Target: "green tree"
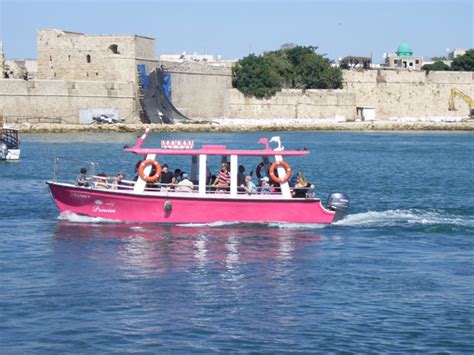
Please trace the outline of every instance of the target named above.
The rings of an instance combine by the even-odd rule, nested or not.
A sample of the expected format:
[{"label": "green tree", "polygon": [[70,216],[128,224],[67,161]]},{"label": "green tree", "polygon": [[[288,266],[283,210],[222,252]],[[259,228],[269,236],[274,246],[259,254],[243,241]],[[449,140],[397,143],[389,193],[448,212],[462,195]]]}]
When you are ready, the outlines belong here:
[{"label": "green tree", "polygon": [[431,64],[426,64],[421,67],[421,69],[429,72],[430,71],[450,71],[451,69],[451,67],[443,62],[441,61],[436,61],[435,63]]},{"label": "green tree", "polygon": [[451,65],[452,70],[457,71],[474,71],[474,49],[469,49],[471,50],[467,50],[465,54],[454,59]]},{"label": "green tree", "polygon": [[302,55],[301,59],[297,65],[295,65],[295,87],[306,89],[334,89],[342,87],[342,71],[337,67],[332,67],[330,61],[322,56],[314,53],[307,53]]},{"label": "green tree", "polygon": [[272,67],[269,61],[263,57],[252,54],[240,60],[239,60],[232,70],[233,72],[233,86],[241,91],[245,96],[268,97],[274,95],[280,88],[281,78],[278,74]]},{"label": "green tree", "polygon": [[306,47],[300,46],[296,46],[296,47],[286,50],[287,59],[292,68],[292,71],[290,81],[290,87],[295,88],[302,89],[309,88],[305,86],[304,74],[313,73],[317,71],[317,68],[310,68],[311,64],[316,64],[313,59],[314,56],[318,56],[314,51],[318,48],[313,46]]},{"label": "green tree", "polygon": [[338,67],[332,67],[331,61],[323,56],[315,53],[317,47],[310,46],[306,47],[293,45],[285,45],[279,50],[267,52],[260,56],[250,55],[240,60],[233,69],[233,86],[247,96],[252,95],[258,97],[267,97],[273,95],[282,88],[315,89],[333,89],[342,87],[342,73]]},{"label": "green tree", "polygon": [[263,57],[269,62],[273,70],[275,70],[281,79],[280,88],[292,88],[293,67],[288,60],[287,54],[287,49],[281,50],[268,52],[264,53]]}]

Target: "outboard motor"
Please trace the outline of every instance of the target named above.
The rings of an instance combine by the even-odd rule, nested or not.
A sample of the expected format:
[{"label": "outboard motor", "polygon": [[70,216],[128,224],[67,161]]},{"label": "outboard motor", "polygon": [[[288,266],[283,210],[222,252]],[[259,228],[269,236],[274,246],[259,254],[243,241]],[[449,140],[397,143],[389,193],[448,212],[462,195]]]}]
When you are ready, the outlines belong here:
[{"label": "outboard motor", "polygon": [[6,160],[8,153],[8,147],[6,143],[2,140],[0,140],[0,160]]},{"label": "outboard motor", "polygon": [[346,212],[349,208],[349,196],[343,193],[333,193],[331,194],[330,194],[327,200],[326,205],[329,209],[336,212],[334,219],[334,221],[337,221],[343,218]]}]

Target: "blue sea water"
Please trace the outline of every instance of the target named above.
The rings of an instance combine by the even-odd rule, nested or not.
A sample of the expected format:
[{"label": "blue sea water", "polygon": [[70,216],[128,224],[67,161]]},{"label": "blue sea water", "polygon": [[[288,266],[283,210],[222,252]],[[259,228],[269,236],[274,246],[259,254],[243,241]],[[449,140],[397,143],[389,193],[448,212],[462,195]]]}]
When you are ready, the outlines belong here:
[{"label": "blue sea water", "polygon": [[[23,136],[21,161],[0,163],[0,344],[2,353],[138,352],[143,353],[171,352],[358,353],[474,353],[474,252],[474,196],[473,191],[474,133],[263,132],[248,133],[152,134],[147,145],[158,145],[161,139],[194,139],[195,144],[224,144],[237,148],[257,148],[258,138],[280,135],[287,149],[307,148],[312,151],[308,157],[290,160],[294,170],[301,170],[317,187],[317,194],[324,200],[330,192],[344,191],[351,197],[351,208],[345,219],[333,225],[240,224],[182,225],[124,224],[72,215],[60,215],[50,197],[45,182],[52,177],[53,158],[59,155],[100,162],[101,168],[109,174],[124,170],[129,177],[138,158],[120,150],[124,144],[134,145],[136,134],[27,134]],[[75,177],[78,165],[64,168],[61,173]],[[188,164],[188,160],[168,161],[172,169]],[[248,172],[257,164],[244,160]]]}]

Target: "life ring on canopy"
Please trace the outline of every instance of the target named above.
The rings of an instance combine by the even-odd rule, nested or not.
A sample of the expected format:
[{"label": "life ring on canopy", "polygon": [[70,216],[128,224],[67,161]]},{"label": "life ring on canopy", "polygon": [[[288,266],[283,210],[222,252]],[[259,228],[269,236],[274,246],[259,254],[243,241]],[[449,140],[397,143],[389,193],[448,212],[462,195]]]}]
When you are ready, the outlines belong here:
[{"label": "life ring on canopy", "polygon": [[258,164],[255,171],[256,173],[257,178],[260,180],[263,176],[261,174],[261,169],[265,166],[264,162],[260,162],[260,164]]},{"label": "life ring on canopy", "polygon": [[[156,160],[150,159],[142,161],[139,165],[138,170],[139,175],[141,179],[147,182],[155,182],[160,177],[161,171],[161,166]],[[155,169],[155,173],[154,175],[146,176],[145,171],[144,173],[145,168],[150,165]]]},{"label": "life ring on canopy", "polygon": [[[271,164],[269,171],[270,178],[275,182],[278,183],[282,183],[287,181],[291,175],[291,168],[289,164],[287,162],[283,161],[278,161]],[[280,178],[276,173],[277,167],[281,166],[285,169],[286,173],[284,177]]]}]

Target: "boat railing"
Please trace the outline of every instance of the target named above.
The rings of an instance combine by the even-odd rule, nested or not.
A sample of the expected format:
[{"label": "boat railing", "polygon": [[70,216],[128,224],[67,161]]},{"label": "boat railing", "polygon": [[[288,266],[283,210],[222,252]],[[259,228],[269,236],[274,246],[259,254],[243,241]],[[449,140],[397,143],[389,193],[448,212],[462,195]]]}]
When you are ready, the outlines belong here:
[{"label": "boat railing", "polygon": [[91,180],[100,169],[99,163],[87,161],[66,157],[59,156],[54,159],[53,174],[53,181],[64,180],[74,180],[79,173],[81,168],[88,166],[88,179]]},{"label": "boat railing", "polygon": [[86,177],[88,182],[87,187],[91,187],[97,189],[123,190],[133,191],[136,182],[134,181],[122,179],[119,180],[116,176],[108,176],[95,175]]},{"label": "boat railing", "polygon": [[[194,184],[193,189],[187,189],[183,186],[181,189],[179,185],[167,184],[148,184],[144,191],[153,192],[157,192],[162,191],[171,193],[178,192],[183,192],[198,193],[198,184]],[[254,193],[250,193],[250,194],[239,188],[237,191],[237,195],[281,195],[281,189],[277,188],[267,192],[263,191],[259,189]],[[230,194],[230,189],[227,187],[217,187],[213,185],[205,185],[207,195],[208,194]]]},{"label": "boat railing", "polygon": [[[168,184],[170,185],[161,185],[157,184],[154,186],[151,184],[145,188],[144,192],[165,192],[168,196],[178,192],[191,193],[199,193],[198,184],[194,184],[194,186],[191,191],[191,189],[181,189],[176,185]],[[281,196],[282,193],[280,188],[276,187],[267,191],[257,188],[257,192],[249,193],[244,190],[240,188],[236,191],[238,196]],[[213,195],[217,194],[222,195],[230,195],[230,188],[217,188],[213,185],[206,185],[206,195]],[[305,199],[314,199],[314,193],[309,191]]]},{"label": "boat railing", "polygon": [[[88,181],[87,187],[95,189],[105,189],[110,190],[133,191],[136,181],[123,179],[119,180],[114,176],[107,176],[93,175],[87,177]],[[150,183],[145,187],[144,192],[165,194],[167,196],[171,196],[177,193],[186,193],[195,194],[199,193],[198,184],[194,184],[193,189],[181,188],[177,185],[169,184],[154,184]],[[255,193],[248,193],[239,188],[237,191],[237,196],[281,196],[281,189],[277,187],[272,188],[270,191],[264,191],[259,187]],[[219,189],[212,185],[206,185],[206,194],[211,195],[219,194],[224,196],[230,194],[230,189]],[[300,199],[315,199],[315,189],[308,189],[305,197],[300,197]]]},{"label": "boat railing", "polygon": [[[122,179],[119,183],[115,176],[101,176],[92,176],[88,177],[88,186],[97,189],[101,189],[133,191],[136,181]],[[172,195],[176,193],[199,193],[198,184],[194,184],[192,188],[181,187],[177,185],[169,184],[150,184],[145,187],[144,192],[151,193],[159,193],[168,195]],[[238,189],[237,194],[239,196],[254,196],[258,195],[277,196],[281,195],[280,189],[275,189],[269,192],[258,191],[250,194],[242,190]],[[206,185],[206,194],[213,195],[215,194],[230,195],[230,189],[216,189],[216,187],[212,185]]]}]

